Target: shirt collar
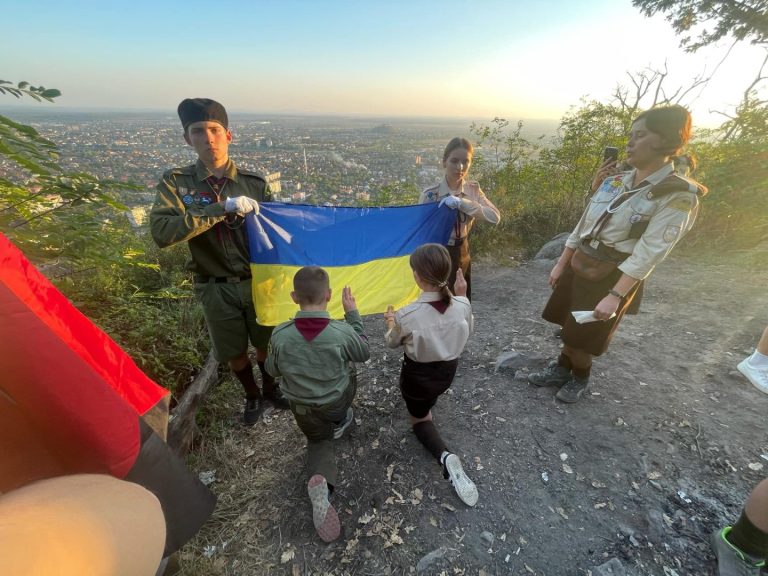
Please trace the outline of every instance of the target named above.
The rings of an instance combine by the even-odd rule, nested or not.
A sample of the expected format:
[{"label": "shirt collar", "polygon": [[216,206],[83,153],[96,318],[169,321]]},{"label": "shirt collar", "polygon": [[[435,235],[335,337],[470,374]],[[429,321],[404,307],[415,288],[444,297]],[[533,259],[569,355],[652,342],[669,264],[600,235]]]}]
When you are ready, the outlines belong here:
[{"label": "shirt collar", "polygon": [[321,311],[305,311],[299,310],[296,314],[295,318],[330,318],[329,312],[327,310]]},{"label": "shirt collar", "polygon": [[417,302],[432,302],[440,300],[444,297],[441,292],[423,292],[418,296]]},{"label": "shirt collar", "polygon": [[[198,159],[195,166],[197,181],[202,181],[213,175],[211,171],[206,167],[202,161]],[[224,174],[227,179],[237,182],[237,169],[234,163],[231,159],[228,159]]]},{"label": "shirt collar", "polygon": [[446,178],[444,177],[439,185],[438,193],[438,197],[441,198],[445,196],[452,195],[460,196],[463,192],[463,185],[459,190],[454,193],[448,186]]},{"label": "shirt collar", "polygon": [[[674,167],[671,162],[664,165],[659,169],[645,178],[645,179],[638,188],[647,186],[648,185],[656,185],[668,176],[673,173]],[[631,188],[634,177],[636,173],[636,169],[630,170],[624,178],[624,184],[627,189]]]}]

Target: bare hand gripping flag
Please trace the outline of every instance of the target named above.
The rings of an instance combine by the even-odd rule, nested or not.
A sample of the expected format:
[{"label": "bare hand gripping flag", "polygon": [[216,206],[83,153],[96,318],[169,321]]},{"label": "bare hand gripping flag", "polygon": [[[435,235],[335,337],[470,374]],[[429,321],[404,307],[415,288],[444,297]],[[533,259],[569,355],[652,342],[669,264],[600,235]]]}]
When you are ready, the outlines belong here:
[{"label": "bare hand gripping flag", "polygon": [[409,206],[387,207],[331,207],[269,203],[261,203],[260,214],[247,217],[254,299],[259,323],[272,327],[294,317],[299,307],[291,300],[290,293],[293,289],[293,276],[302,266],[315,265],[323,267],[328,273],[334,294],[328,308],[331,318],[342,318],[341,289],[347,285],[351,287],[361,314],[383,313],[389,305],[399,308],[416,299],[419,293],[409,265],[409,256],[420,245],[431,242],[444,244],[448,241],[457,212],[433,203]]}]

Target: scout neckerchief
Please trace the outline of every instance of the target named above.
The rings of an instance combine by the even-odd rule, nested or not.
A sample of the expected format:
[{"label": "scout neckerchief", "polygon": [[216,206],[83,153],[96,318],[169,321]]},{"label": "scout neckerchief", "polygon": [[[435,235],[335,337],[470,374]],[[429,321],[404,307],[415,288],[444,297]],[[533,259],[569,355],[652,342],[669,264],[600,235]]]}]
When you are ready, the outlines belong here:
[{"label": "scout neckerchief", "polygon": [[[586,238],[592,248],[597,249],[600,242],[597,238],[608,222],[611,216],[622,206],[639,192],[640,189],[650,184],[647,180],[643,180],[634,188],[620,192],[613,198],[604,211],[598,218]],[[616,187],[623,186],[623,178],[617,175],[612,182],[611,185]]]}]

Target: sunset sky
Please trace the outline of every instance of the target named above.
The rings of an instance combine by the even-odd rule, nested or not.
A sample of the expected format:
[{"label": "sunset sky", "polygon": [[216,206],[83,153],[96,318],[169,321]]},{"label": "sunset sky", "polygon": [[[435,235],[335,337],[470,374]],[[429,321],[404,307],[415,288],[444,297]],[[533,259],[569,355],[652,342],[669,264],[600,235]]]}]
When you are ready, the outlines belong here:
[{"label": "sunset sky", "polygon": [[[511,118],[558,118],[582,97],[607,100],[617,82],[627,80],[626,72],[667,65],[670,72],[669,88],[688,83],[694,75],[715,69],[728,44],[691,56],[682,52],[669,24],[660,16],[647,20],[628,0],[476,1],[360,0],[356,1],[264,0],[92,2],[0,0],[5,32],[0,38],[0,78],[59,88],[64,93],[55,106],[174,110],[184,96],[205,96],[221,100],[229,109],[248,112],[393,116],[451,116],[484,120],[496,116]],[[690,106],[699,124],[711,124],[723,119],[712,113],[736,103],[757,69],[764,52],[746,45],[737,48],[704,89],[696,91],[682,103]],[[8,96],[0,96],[0,107],[27,104]]]}]

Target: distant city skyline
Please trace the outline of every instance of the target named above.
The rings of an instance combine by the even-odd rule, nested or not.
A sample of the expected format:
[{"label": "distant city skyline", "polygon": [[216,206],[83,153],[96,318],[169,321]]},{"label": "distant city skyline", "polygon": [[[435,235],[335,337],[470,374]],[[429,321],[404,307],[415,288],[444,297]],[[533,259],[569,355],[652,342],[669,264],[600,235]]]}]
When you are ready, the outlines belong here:
[{"label": "distant city skyline", "polygon": [[[3,2],[2,10],[10,32],[0,38],[0,79],[58,88],[63,92],[56,105],[62,107],[174,111],[179,101],[188,96],[214,97],[236,113],[390,117],[456,117],[486,121],[496,116],[511,119],[558,119],[583,98],[608,101],[618,81],[628,82],[627,71],[669,67],[668,89],[688,84],[695,75],[713,72],[727,49],[727,44],[692,55],[684,53],[668,22],[662,17],[644,18],[629,0],[603,0],[522,2],[493,0],[472,2],[399,0],[362,2],[293,0],[251,2],[227,0],[213,4],[197,0],[158,2],[139,0],[121,5],[91,1]],[[736,48],[708,85],[692,92],[687,101],[698,125],[716,125],[725,118],[715,111],[729,111],[756,73],[763,51],[743,43]],[[0,95],[0,108],[29,105],[31,101]]]}]

